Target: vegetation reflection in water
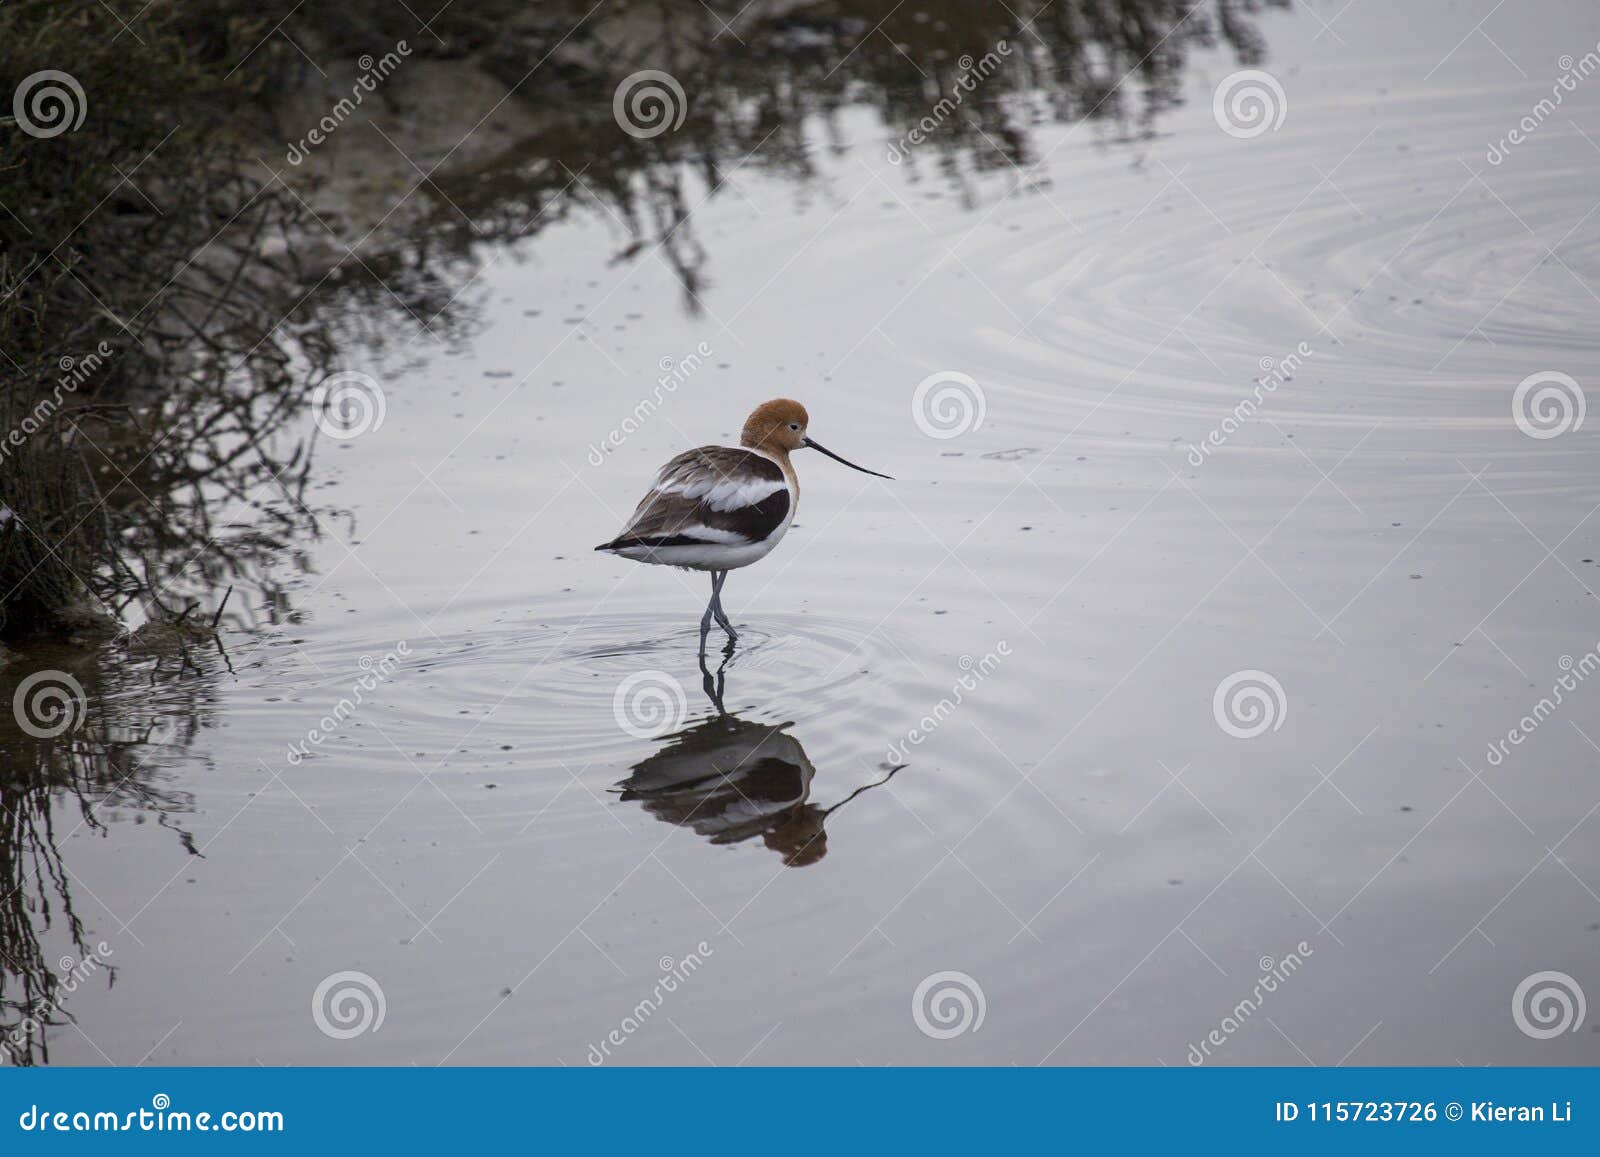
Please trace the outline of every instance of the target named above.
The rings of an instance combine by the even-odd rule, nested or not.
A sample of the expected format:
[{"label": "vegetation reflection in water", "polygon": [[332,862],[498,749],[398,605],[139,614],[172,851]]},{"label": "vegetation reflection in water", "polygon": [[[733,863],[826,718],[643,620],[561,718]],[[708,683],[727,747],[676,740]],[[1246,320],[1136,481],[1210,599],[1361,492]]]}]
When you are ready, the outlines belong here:
[{"label": "vegetation reflection in water", "polygon": [[11,706],[0,729],[0,1064],[29,1065],[48,1061],[50,1033],[74,1022],[71,995],[85,984],[114,984],[117,947],[133,935],[98,913],[87,922],[74,902],[75,879],[64,850],[68,841],[79,834],[104,834],[117,819],[152,820],[192,856],[202,855],[181,818],[193,808],[191,793],[173,786],[167,765],[214,722],[215,679],[224,662],[208,652],[140,649],[136,656],[59,647],[32,654],[53,664],[48,686],[20,664],[0,665],[0,700]]}]

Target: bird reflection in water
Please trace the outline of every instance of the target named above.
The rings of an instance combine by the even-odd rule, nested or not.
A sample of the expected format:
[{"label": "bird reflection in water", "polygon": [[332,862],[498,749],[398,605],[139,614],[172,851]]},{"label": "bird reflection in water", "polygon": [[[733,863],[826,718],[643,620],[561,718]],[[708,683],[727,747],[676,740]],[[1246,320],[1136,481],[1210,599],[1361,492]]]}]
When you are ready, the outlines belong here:
[{"label": "bird reflection in water", "polygon": [[859,788],[827,809],[809,801],[816,770],[798,740],[785,730],[790,724],[767,725],[728,714],[723,704],[727,656],[714,674],[700,655],[704,690],[716,710],[714,715],[671,736],[664,746],[634,766],[631,775],[617,785],[623,800],[638,802],[659,820],[689,828],[718,846],[736,844],[758,836],[792,868],[821,861],[827,850],[825,823],[829,816],[864,792],[888,782],[904,765],[894,767],[882,779]]}]

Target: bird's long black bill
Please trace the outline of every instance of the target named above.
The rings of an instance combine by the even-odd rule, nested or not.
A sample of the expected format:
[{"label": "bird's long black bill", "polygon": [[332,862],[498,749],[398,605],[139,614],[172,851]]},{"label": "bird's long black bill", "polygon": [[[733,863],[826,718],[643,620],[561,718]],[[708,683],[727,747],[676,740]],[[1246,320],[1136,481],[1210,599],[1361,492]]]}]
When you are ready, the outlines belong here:
[{"label": "bird's long black bill", "polygon": [[851,468],[864,473],[889,480],[894,480],[891,476],[867,469],[849,461],[827,449],[808,437],[804,439],[804,443],[807,447],[817,450],[827,456]]}]

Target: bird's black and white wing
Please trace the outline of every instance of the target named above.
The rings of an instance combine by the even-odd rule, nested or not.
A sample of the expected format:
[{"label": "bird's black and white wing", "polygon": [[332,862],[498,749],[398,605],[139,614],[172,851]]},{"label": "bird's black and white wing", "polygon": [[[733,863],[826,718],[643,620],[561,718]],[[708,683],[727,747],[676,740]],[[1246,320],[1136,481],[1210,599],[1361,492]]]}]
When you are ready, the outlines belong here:
[{"label": "bird's black and white wing", "polygon": [[714,563],[715,548],[734,549],[763,544],[787,526],[792,506],[788,481],[781,467],[769,457],[741,448],[708,446],[681,453],[664,466],[624,529],[615,539],[597,548],[630,557],[654,556],[683,565],[705,565],[698,560],[703,552]]}]

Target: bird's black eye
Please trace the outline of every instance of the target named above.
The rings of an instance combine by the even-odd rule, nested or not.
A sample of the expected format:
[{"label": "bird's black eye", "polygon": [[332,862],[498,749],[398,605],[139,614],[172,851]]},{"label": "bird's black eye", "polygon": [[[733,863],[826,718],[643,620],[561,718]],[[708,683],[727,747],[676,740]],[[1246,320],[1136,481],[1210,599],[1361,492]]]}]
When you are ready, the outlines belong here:
[{"label": "bird's black eye", "polygon": [[790,423],[789,428],[794,431],[798,431],[800,427],[798,423]]}]

